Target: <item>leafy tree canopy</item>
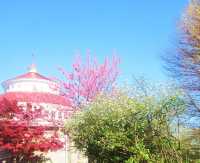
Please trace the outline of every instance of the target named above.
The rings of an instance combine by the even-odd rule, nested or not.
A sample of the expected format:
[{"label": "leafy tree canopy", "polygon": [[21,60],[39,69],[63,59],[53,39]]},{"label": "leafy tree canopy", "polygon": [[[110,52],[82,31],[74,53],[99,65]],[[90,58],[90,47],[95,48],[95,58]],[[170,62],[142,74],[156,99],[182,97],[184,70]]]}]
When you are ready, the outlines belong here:
[{"label": "leafy tree canopy", "polygon": [[123,162],[129,163],[148,162],[183,162],[182,154],[179,142],[176,137],[174,137],[170,129],[170,125],[178,114],[181,114],[185,107],[184,101],[179,93],[175,93],[163,91],[156,95],[154,94],[148,94],[147,87],[142,87],[141,86],[127,92],[116,91],[116,92],[109,96],[102,95],[80,112],[74,115],[66,124],[66,130],[69,134],[76,147],[84,152],[89,158],[91,162],[95,161],[100,163]]}]

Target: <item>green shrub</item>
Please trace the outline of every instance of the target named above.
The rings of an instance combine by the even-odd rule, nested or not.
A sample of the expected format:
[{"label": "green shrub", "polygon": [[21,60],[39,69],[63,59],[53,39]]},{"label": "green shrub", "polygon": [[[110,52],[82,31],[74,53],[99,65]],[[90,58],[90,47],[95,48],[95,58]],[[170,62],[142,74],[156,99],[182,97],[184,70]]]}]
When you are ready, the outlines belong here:
[{"label": "green shrub", "polygon": [[180,144],[178,139],[174,137],[170,129],[171,124],[178,114],[181,114],[185,107],[185,103],[179,93],[161,93],[157,95],[137,94],[128,92],[124,93],[114,92],[116,93],[109,96],[100,96],[93,102],[84,108],[83,111],[76,114],[66,123],[66,130],[77,148],[85,153],[89,158],[90,162],[105,163],[115,163],[119,162],[132,163],[153,163],[157,162],[162,163],[179,163],[184,162],[183,157],[183,149],[180,148]]}]

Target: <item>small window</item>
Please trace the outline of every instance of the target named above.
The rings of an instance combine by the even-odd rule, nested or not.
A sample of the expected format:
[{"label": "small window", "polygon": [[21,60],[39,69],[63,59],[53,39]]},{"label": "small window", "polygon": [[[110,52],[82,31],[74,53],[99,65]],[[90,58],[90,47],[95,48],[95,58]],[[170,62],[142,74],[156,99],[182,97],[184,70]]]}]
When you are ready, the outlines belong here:
[{"label": "small window", "polygon": [[63,115],[62,117],[62,112],[60,111],[59,110],[58,115],[59,120],[63,120],[62,119]]},{"label": "small window", "polygon": [[51,119],[54,120],[55,118],[55,113],[56,115],[55,111],[52,111],[51,114]]},{"label": "small window", "polygon": [[33,87],[33,91],[37,91],[37,88],[35,84]]}]

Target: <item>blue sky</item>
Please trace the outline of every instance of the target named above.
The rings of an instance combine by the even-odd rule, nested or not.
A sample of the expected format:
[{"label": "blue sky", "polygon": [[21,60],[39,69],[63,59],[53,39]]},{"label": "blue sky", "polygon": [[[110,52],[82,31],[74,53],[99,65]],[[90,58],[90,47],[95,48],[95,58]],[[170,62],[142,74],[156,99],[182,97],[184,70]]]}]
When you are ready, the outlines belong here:
[{"label": "blue sky", "polygon": [[175,38],[176,30],[176,26],[183,10],[187,4],[188,0],[167,1],[159,0],[104,0],[31,0],[33,1],[22,0],[2,0],[0,6],[0,56],[1,60],[0,69],[0,81],[4,80],[26,72],[26,68],[32,61],[32,53],[35,53],[35,61],[40,72],[47,76],[61,76],[57,69],[60,66],[70,70],[71,65],[75,54],[78,50],[84,55],[88,48],[101,62],[105,56],[111,56],[114,48],[121,60],[121,75],[124,80],[130,80],[132,75],[138,76],[143,75],[147,78],[154,81],[162,81],[168,79],[162,67],[161,55],[165,55],[167,51],[172,45]]}]

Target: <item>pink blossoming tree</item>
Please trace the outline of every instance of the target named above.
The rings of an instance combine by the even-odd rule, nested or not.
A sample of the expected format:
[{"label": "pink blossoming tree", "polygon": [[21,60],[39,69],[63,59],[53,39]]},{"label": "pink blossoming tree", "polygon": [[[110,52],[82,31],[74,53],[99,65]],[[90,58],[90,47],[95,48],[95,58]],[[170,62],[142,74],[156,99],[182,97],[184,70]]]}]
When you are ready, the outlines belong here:
[{"label": "pink blossoming tree", "polygon": [[114,56],[110,59],[109,58],[105,58],[104,62],[102,64],[97,62],[97,60],[94,56],[93,59],[88,53],[86,60],[86,62],[83,62],[82,58],[79,56],[77,56],[73,64],[73,68],[72,72],[68,72],[63,69],[60,69],[66,79],[65,81],[60,81],[62,86],[62,91],[65,97],[69,99],[75,109],[79,108],[83,105],[92,100],[100,93],[105,92],[109,92],[113,90],[116,80],[117,77],[119,73],[119,58],[118,58]]}]

